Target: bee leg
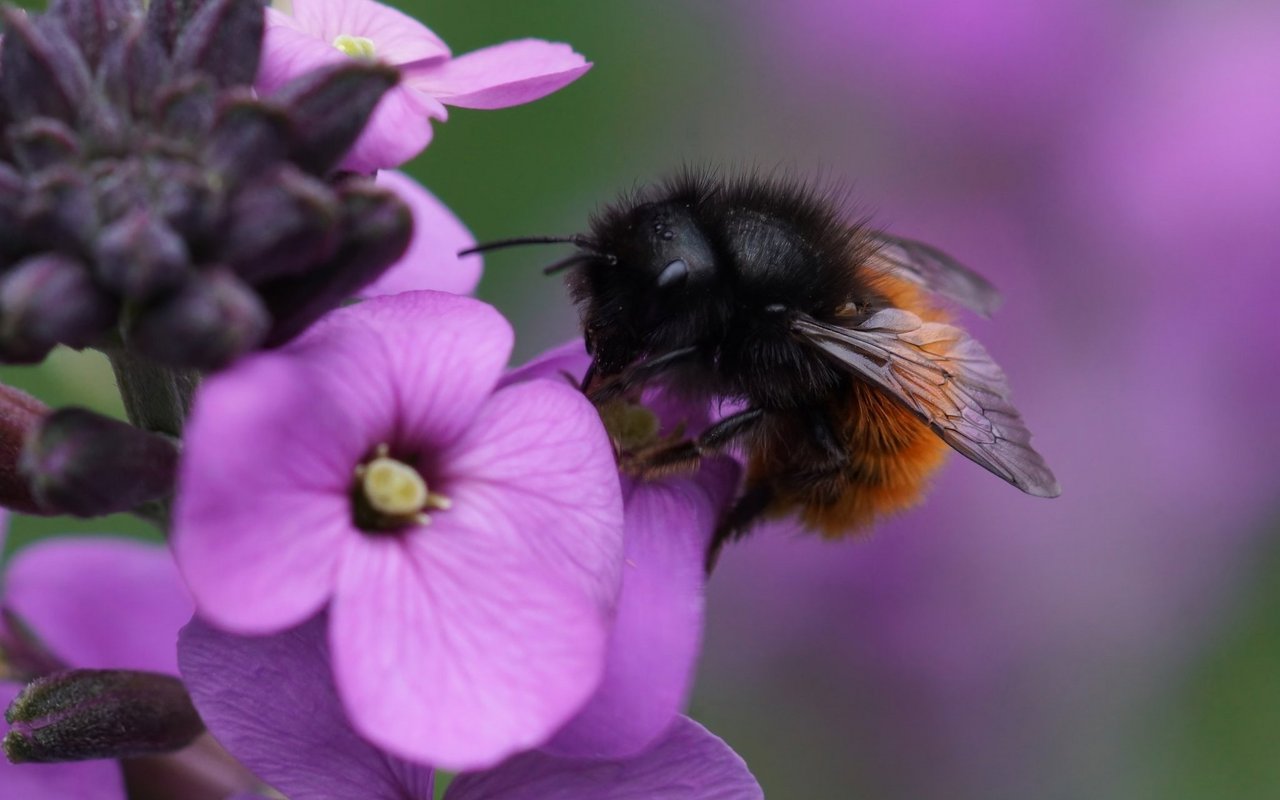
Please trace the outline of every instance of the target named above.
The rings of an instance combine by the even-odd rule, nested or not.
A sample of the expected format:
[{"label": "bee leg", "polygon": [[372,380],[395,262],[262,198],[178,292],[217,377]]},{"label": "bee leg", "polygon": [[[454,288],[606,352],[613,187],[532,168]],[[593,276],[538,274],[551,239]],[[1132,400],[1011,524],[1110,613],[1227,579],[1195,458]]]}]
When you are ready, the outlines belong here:
[{"label": "bee leg", "polygon": [[748,488],[723,517],[714,533],[707,551],[705,565],[706,572],[709,576],[717,564],[723,546],[728,542],[740,540],[746,533],[750,526],[769,506],[775,498],[774,490],[769,486],[764,484]]},{"label": "bee leg", "polygon": [[643,469],[651,475],[660,475],[696,466],[701,457],[718,451],[749,431],[763,420],[765,412],[759,409],[748,408],[724,418],[708,428],[696,439],[679,441],[666,446],[652,449],[643,455]]},{"label": "bee leg", "polygon": [[582,390],[597,405],[641,387],[654,378],[701,352],[698,347],[686,347],[673,350],[645,361],[637,362],[614,376],[601,378],[595,368],[594,360],[583,380]]}]

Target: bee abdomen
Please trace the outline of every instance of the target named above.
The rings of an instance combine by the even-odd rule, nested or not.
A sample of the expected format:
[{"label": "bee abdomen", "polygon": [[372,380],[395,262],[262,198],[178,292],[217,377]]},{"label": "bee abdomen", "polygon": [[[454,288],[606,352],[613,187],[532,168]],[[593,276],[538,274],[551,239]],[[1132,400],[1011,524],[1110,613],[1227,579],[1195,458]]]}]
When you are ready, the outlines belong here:
[{"label": "bee abdomen", "polygon": [[943,462],[949,447],[924,423],[897,402],[872,387],[859,383],[851,387],[851,395],[830,412],[846,452],[844,463],[813,467],[806,464],[814,455],[790,451],[790,459],[780,451],[788,437],[781,436],[755,453],[748,485],[772,483],[775,498],[769,515],[779,515],[794,511],[808,527],[831,538],[855,534],[882,517],[910,508],[921,501],[931,476]]}]

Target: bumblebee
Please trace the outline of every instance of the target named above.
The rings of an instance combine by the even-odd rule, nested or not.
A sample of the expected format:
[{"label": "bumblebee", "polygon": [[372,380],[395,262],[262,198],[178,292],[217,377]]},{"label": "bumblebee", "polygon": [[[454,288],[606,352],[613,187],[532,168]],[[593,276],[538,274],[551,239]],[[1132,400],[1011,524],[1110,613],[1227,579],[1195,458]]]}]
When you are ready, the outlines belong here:
[{"label": "bumblebee", "polygon": [[696,436],[649,449],[631,469],[648,475],[693,467],[701,456],[737,444],[748,463],[744,487],[716,533],[709,558],[761,517],[795,513],[808,527],[832,538],[846,535],[918,502],[949,447],[1030,495],[1053,497],[1061,491],[1010,399],[1006,376],[980,344],[950,321],[935,299],[944,297],[987,316],[1000,299],[989,282],[934,247],[847,221],[835,196],[790,179],[753,176],[726,179],[688,171],[671,181],[625,196],[593,217],[586,235],[507,240],[477,249],[538,242],[567,242],[578,249],[546,271],[565,271],[592,361],[582,388],[599,407],[656,384],[696,402],[717,402],[733,410]]}]

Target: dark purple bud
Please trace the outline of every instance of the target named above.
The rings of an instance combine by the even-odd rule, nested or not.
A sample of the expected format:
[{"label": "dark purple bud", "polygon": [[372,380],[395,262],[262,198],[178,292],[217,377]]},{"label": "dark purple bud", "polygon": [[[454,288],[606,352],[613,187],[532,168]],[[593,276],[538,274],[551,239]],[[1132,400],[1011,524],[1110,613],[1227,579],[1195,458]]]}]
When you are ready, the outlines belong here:
[{"label": "dark purple bud", "polygon": [[143,117],[149,114],[156,99],[157,92],[170,75],[169,58],[163,47],[143,26],[135,24],[108,44],[99,76],[103,92],[109,100],[135,117]]},{"label": "dark purple bud", "polygon": [[173,50],[174,68],[180,71],[198,71],[208,76],[220,87],[252,83],[257,72],[265,23],[265,13],[260,0],[207,0],[180,33]]},{"label": "dark purple bud", "polygon": [[239,193],[232,204],[222,257],[244,279],[255,284],[266,280],[295,274],[327,260],[337,248],[342,209],[330,185],[286,165],[265,179]]},{"label": "dark purple bud", "polygon": [[214,269],[197,276],[176,293],[139,314],[126,335],[127,343],[139,352],[161,363],[211,370],[224,366],[239,355],[260,345],[271,323],[270,316],[256,294],[227,269]]},{"label": "dark purple bud", "polygon": [[13,726],[2,742],[5,754],[12,763],[45,763],[128,757],[174,751],[187,746],[205,729],[181,681],[168,675],[120,670],[70,670],[39,678],[27,685],[9,707],[4,718]]},{"label": "dark purple bud", "polygon": [[128,0],[53,0],[49,6],[49,15],[58,18],[63,24],[69,35],[77,42],[90,66],[96,66],[111,39],[119,34],[119,30],[129,19],[141,16],[141,7]]},{"label": "dark purple bud", "polygon": [[207,0],[152,0],[147,6],[146,27],[167,51],[171,52],[183,28],[204,5]]},{"label": "dark purple bud", "polygon": [[79,50],[58,21],[51,17],[30,18],[22,11],[7,6],[0,8],[0,20],[4,27],[4,45],[0,50],[0,98],[7,106],[11,120],[39,116],[52,116],[68,122],[74,121],[79,107],[87,93],[91,82],[89,70]]},{"label": "dark purple bud", "polygon": [[153,187],[149,207],[160,216],[177,232],[190,240],[202,240],[216,224],[221,213],[217,177],[201,167],[182,161],[175,160],[164,163],[161,169],[154,164],[151,174],[160,180]]},{"label": "dark purple bud", "polygon": [[172,439],[81,408],[63,408],[50,413],[27,441],[20,460],[20,469],[27,479],[37,503],[49,513],[62,513],[82,517],[90,517],[133,510],[146,503],[171,495],[178,459],[178,448]]},{"label": "dark purple bud", "polygon": [[65,255],[54,253],[46,253],[27,258],[14,265],[0,280],[0,357],[9,362],[28,363],[38,362],[58,343],[82,348],[94,342],[114,320],[117,304],[92,283],[85,265]]},{"label": "dark purple bud", "polygon": [[211,170],[218,173],[225,184],[233,188],[238,187],[247,179],[261,176],[263,171],[288,156],[291,139],[290,121],[284,109],[258,101],[247,90],[223,102],[218,109],[206,151],[206,162]]},{"label": "dark purple bud", "polygon": [[0,161],[0,255],[12,253],[20,240],[23,226],[22,211],[25,188],[23,179],[12,167]]},{"label": "dark purple bud", "polygon": [[214,118],[216,95],[215,89],[208,79],[197,74],[179,79],[168,85],[156,96],[154,108],[154,119],[163,132],[178,139],[199,141],[206,135]]},{"label": "dark purple bud", "polygon": [[345,182],[338,190],[344,213],[342,243],[336,255],[327,262],[298,276],[271,281],[259,287],[261,294],[276,321],[265,343],[269,346],[277,346],[295,337],[321,316],[352,296],[380,275],[403,254],[412,238],[413,226],[411,213],[395,195],[375,187],[372,182],[362,178]]},{"label": "dark purple bud", "polygon": [[286,84],[271,99],[286,107],[294,124],[293,158],[304,170],[323,175],[333,169],[353,146],[381,97],[399,81],[399,72],[392,67],[373,63],[352,62],[316,69]]},{"label": "dark purple bud", "polygon": [[159,294],[177,288],[185,279],[190,265],[186,242],[164,222],[145,210],[138,210],[104,228],[96,241],[96,264],[98,277],[102,284],[119,294],[136,301],[147,301]]},{"label": "dark purple bud", "polygon": [[87,252],[97,228],[97,211],[88,177],[75,166],[69,164],[54,166],[41,172],[27,187],[22,210],[24,238],[33,246]]},{"label": "dark purple bud", "polygon": [[[41,401],[15,388],[0,383],[0,506],[24,513],[45,513],[38,504],[30,489],[29,483],[19,468],[20,457],[26,441],[37,429],[49,410]],[[0,661],[4,661],[3,653],[0,653]],[[0,641],[0,650],[6,649]]]},{"label": "dark purple bud", "polygon": [[34,172],[61,162],[72,161],[79,156],[79,148],[75,132],[62,122],[48,117],[37,117],[26,122],[11,126],[7,132],[11,152],[16,163],[28,172]]}]

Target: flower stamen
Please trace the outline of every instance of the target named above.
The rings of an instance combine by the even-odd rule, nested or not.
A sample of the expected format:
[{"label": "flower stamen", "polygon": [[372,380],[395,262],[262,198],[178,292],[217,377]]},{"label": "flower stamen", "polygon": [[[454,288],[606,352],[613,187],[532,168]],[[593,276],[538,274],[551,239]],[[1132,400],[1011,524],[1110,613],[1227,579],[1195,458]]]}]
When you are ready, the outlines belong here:
[{"label": "flower stamen", "polygon": [[355,467],[357,512],[369,524],[362,526],[380,529],[394,529],[410,524],[427,525],[432,521],[426,510],[448,510],[452,505],[451,499],[442,494],[430,491],[424,478],[412,465],[391,457],[387,444],[381,444],[375,449],[374,458]]},{"label": "flower stamen", "polygon": [[353,58],[364,60],[373,60],[376,56],[376,48],[374,42],[367,37],[355,36],[347,34],[341,34],[334,39],[332,44],[336,49]]}]

